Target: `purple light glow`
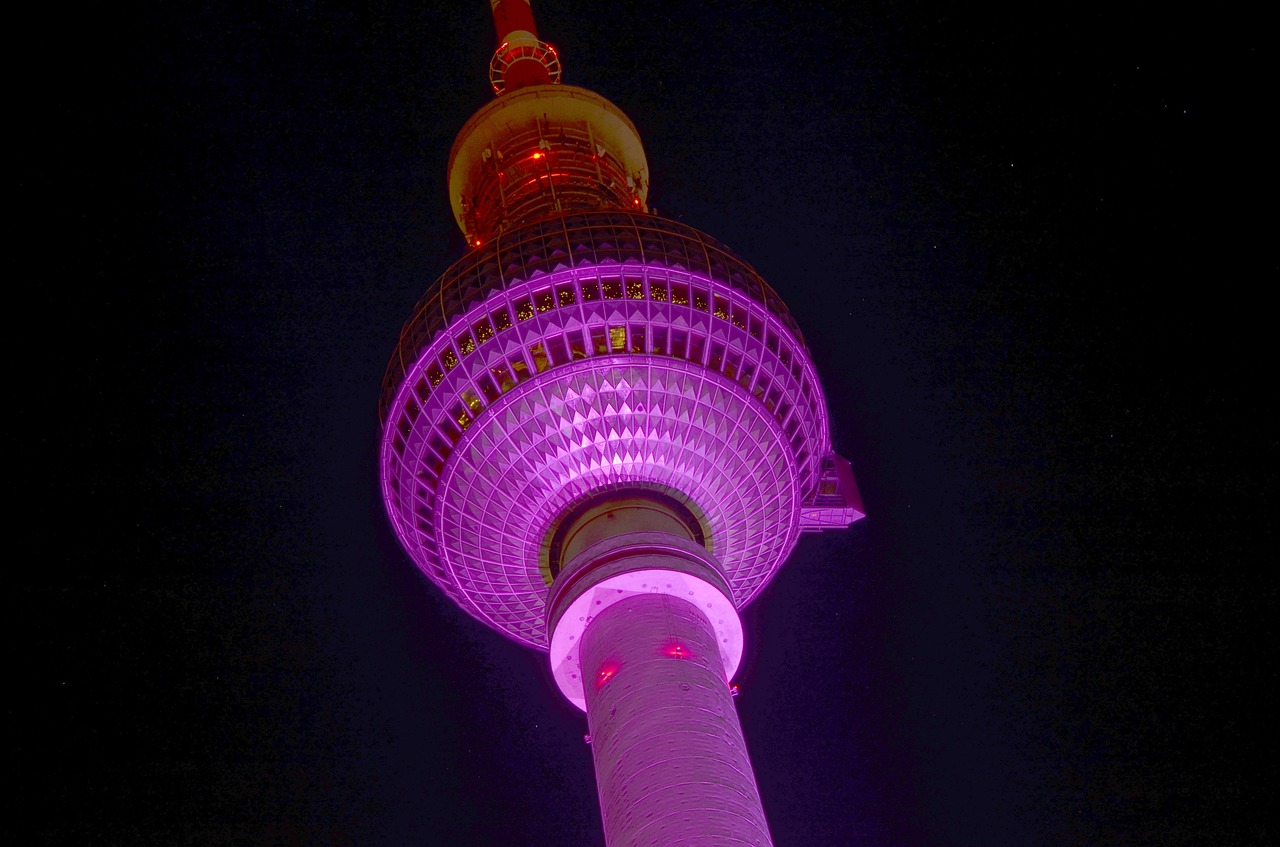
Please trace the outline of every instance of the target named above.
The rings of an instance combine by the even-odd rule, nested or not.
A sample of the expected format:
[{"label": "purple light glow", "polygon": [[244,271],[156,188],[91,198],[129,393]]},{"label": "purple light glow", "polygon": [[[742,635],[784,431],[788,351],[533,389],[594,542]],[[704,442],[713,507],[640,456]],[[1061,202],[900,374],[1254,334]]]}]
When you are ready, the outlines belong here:
[{"label": "purple light glow", "polygon": [[[429,290],[404,328],[383,383],[381,467],[384,500],[395,532],[419,568],[468,613],[516,641],[547,651],[556,685],[587,714],[608,844],[771,844],[729,686],[744,653],[739,608],[760,593],[793,549],[801,532],[840,528],[863,516],[849,464],[831,453],[825,399],[797,324],[775,292],[751,267],[708,236],[646,212],[648,166],[635,128],[616,106],[589,91],[534,82],[559,77],[558,59],[528,29],[501,43],[494,61],[510,63],[512,88],[466,122],[450,156],[450,188],[456,219],[474,248]],[[528,18],[527,6],[498,1],[493,8],[501,41],[511,14]]]}]

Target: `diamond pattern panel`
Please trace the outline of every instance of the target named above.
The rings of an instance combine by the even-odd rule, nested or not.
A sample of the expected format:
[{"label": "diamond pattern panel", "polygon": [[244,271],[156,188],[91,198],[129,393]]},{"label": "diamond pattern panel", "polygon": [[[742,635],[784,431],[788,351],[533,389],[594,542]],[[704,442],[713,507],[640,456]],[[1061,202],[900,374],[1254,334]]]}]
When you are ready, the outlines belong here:
[{"label": "diamond pattern panel", "polygon": [[745,603],[766,584],[793,546],[798,533],[799,486],[778,423],[736,385],[722,377],[686,363],[649,358],[619,360],[604,368],[598,360],[572,365],[511,394],[472,427],[438,484],[433,536],[413,535],[414,558],[438,566],[424,571],[471,613],[516,639],[543,648],[546,586],[539,571],[538,550],[549,524],[577,497],[610,484],[653,483],[687,494],[706,515],[716,556],[725,564],[735,603]]}]

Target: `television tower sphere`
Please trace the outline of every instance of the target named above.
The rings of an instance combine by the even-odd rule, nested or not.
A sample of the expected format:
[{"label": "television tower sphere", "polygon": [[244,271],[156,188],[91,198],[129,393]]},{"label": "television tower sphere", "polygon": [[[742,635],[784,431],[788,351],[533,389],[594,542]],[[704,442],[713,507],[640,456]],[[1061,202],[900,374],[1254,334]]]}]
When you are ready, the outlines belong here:
[{"label": "television tower sphere", "polygon": [[468,613],[516,641],[549,652],[553,674],[564,696],[588,713],[607,841],[613,847],[635,844],[770,842],[728,686],[743,651],[738,610],[762,590],[805,532],[844,528],[864,515],[848,462],[831,453],[825,399],[799,327],[777,294],[749,265],[711,237],[648,210],[649,169],[637,130],[621,110],[595,92],[562,84],[556,50],[539,39],[527,0],[490,0],[499,39],[489,74],[497,97],[465,123],[450,153],[448,182],[454,214],[470,250],[429,289],[404,327],[384,380],[380,407],[382,492],[393,529],[419,569]]}]

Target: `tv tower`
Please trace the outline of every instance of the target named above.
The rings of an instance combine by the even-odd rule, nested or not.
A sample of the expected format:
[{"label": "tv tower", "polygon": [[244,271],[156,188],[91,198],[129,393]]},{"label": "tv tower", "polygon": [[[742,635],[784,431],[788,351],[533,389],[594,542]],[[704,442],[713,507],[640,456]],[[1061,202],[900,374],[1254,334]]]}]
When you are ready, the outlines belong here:
[{"label": "tv tower", "polygon": [[825,399],[799,327],[777,294],[749,265],[711,237],[648,209],[649,169],[637,129],[618,107],[594,92],[562,83],[559,56],[537,33],[528,0],[490,0],[499,41],[488,72],[496,96],[463,126],[449,155],[448,184],[454,215],[469,249],[427,292],[402,330],[382,386],[380,459],[383,498],[397,537],[422,572],[467,612],[513,640],[547,652],[559,690],[586,713],[608,845],[772,844],[729,686],[744,649],[739,610],[762,590],[793,549],[800,533],[844,528],[864,515],[849,463],[831,452]]}]

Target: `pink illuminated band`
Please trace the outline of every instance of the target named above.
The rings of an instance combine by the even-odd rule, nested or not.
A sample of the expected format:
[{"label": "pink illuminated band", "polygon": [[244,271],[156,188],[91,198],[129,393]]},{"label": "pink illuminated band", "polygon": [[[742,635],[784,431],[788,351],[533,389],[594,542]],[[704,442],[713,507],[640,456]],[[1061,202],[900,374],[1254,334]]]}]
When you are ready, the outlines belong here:
[{"label": "pink illuminated band", "polygon": [[[587,710],[578,650],[584,631],[596,616],[617,602],[638,594],[665,594],[696,606],[714,631],[727,685],[739,666],[743,651],[743,628],[714,556],[694,543],[663,533],[639,532],[622,535],[592,545],[576,556],[557,580],[548,607],[549,657],[553,675],[562,693],[580,709]],[[682,645],[673,645],[670,656],[681,659]]]}]

